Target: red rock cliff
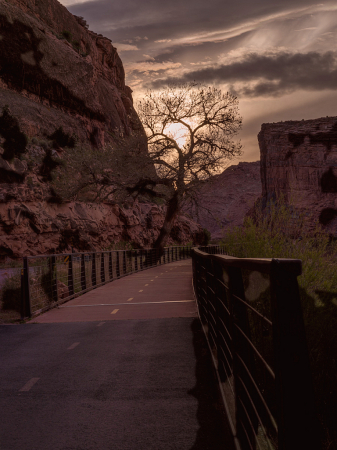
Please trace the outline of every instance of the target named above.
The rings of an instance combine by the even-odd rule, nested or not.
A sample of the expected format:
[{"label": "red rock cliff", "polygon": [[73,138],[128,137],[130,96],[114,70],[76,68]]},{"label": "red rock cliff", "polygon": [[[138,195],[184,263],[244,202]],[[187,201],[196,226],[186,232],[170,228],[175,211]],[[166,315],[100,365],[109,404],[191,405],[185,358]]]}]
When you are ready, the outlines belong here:
[{"label": "red rock cliff", "polygon": [[275,193],[281,192],[292,205],[306,212],[310,217],[311,223],[318,221],[332,234],[337,235],[337,117],[328,117],[312,120],[290,121],[279,123],[263,124],[258,136],[261,154],[261,170],[262,194],[265,199],[269,198]]},{"label": "red rock cliff", "polygon": [[[40,254],[65,250],[72,243],[77,250],[104,249],[119,241],[130,241],[139,246],[150,246],[157,236],[164,217],[163,208],[149,204],[137,204],[131,209],[111,205],[75,202],[55,203],[47,177],[43,175],[42,165],[46,157],[52,165],[73,145],[90,147],[96,152],[103,146],[114,142],[117,136],[126,139],[135,131],[138,136],[137,146],[144,152],[148,151],[146,136],[132,104],[131,89],[125,85],[124,69],[116,50],[108,39],[89,31],[85,20],[74,16],[56,0],[0,0],[0,256],[18,257],[27,254]],[[200,227],[186,218],[180,218],[170,242],[188,242],[200,231]]]}]

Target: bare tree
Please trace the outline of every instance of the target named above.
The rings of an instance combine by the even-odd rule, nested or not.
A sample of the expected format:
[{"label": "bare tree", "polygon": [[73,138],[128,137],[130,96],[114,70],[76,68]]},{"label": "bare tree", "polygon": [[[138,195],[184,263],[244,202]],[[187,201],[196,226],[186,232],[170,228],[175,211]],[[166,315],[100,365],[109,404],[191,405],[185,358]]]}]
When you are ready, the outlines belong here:
[{"label": "bare tree", "polygon": [[194,194],[200,184],[224,170],[227,160],[241,154],[241,144],[232,140],[241,127],[242,121],[238,111],[238,99],[230,93],[223,94],[220,90],[213,87],[206,87],[192,83],[178,86],[170,86],[159,92],[148,91],[143,100],[138,103],[137,110],[138,114],[147,134],[149,149],[149,157],[155,166],[157,174],[156,185],[165,184],[165,192],[167,207],[164,223],[154,247],[162,250],[172,229],[176,217],[184,201]]},{"label": "bare tree", "polygon": [[159,249],[160,255],[173,227],[175,219],[185,201],[192,198],[196,198],[200,185],[224,170],[230,159],[241,154],[241,144],[232,140],[241,127],[242,120],[238,112],[238,101],[236,97],[228,93],[223,94],[219,89],[193,84],[187,84],[168,88],[157,92],[149,90],[137,107],[137,112],[147,134],[148,146],[148,154],[139,147],[139,137],[135,134],[125,139],[117,140],[114,146],[97,150],[78,148],[67,151],[63,167],[58,168],[52,186],[56,193],[65,198],[81,199],[87,201],[105,201],[123,203],[140,195],[162,198],[167,206],[164,222],[154,247]]}]

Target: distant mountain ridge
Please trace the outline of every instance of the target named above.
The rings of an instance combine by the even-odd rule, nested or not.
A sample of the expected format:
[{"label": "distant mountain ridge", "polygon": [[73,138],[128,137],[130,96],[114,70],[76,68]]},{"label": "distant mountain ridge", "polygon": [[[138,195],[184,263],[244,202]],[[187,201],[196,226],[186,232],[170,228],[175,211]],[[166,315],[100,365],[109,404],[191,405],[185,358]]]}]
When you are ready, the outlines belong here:
[{"label": "distant mountain ridge", "polygon": [[205,183],[198,191],[196,198],[197,202],[189,202],[184,206],[183,211],[189,215],[192,219],[211,232],[212,239],[217,239],[221,237],[225,231],[235,226],[241,226],[248,211],[253,207],[254,203],[262,194],[262,190],[260,172],[260,161],[254,162],[240,162],[239,164],[228,167],[224,172],[219,175],[215,176],[213,180]]}]

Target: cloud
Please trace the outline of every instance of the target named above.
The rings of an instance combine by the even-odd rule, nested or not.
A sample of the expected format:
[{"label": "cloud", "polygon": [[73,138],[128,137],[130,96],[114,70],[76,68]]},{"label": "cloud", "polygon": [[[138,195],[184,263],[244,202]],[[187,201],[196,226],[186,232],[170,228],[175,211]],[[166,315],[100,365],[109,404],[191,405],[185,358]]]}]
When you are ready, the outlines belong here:
[{"label": "cloud", "polygon": [[155,61],[155,57],[154,59],[153,57],[149,55],[143,54],[143,55],[146,59],[151,61]]},{"label": "cloud", "polygon": [[167,43],[173,41],[170,39],[159,39],[161,40],[156,40],[153,42],[158,43]]},{"label": "cloud", "polygon": [[128,44],[120,43],[113,43],[112,45],[117,48],[117,49],[119,53],[127,51],[135,51],[139,50],[137,46]]},{"label": "cloud", "polygon": [[180,77],[161,79],[154,81],[151,87],[158,88],[171,83],[181,83],[194,81],[206,83],[225,83],[231,86],[233,90],[242,95],[251,97],[264,96],[279,96],[297,90],[337,90],[337,52],[330,51],[323,53],[314,52],[302,53],[292,53],[284,51],[277,54],[267,54],[249,53],[242,60],[189,72]]}]

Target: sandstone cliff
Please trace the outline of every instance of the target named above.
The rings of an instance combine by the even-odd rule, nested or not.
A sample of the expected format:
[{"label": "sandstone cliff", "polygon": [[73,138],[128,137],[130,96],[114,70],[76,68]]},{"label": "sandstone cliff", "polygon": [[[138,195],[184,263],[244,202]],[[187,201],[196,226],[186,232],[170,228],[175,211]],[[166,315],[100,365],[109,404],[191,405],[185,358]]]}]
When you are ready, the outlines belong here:
[{"label": "sandstone cliff", "polygon": [[[122,137],[127,143],[136,133],[137,139],[136,145],[141,152],[147,152],[147,141],[143,128],[133,107],[131,89],[125,85],[124,69],[116,50],[108,39],[90,31],[84,19],[74,16],[56,0],[0,0],[0,256],[21,256],[25,254],[37,254],[64,250],[71,240],[77,250],[108,248],[113,242],[130,241],[139,246],[149,246],[155,238],[164,218],[164,210],[156,205],[137,204],[132,211],[108,204],[70,203],[61,203],[50,186],[52,170],[60,164],[62,156],[71,147],[90,147],[94,152]],[[174,234],[176,241],[186,242],[193,240],[193,233],[198,233],[201,228],[182,217]]]},{"label": "sandstone cliff", "polygon": [[221,174],[215,177],[213,181],[205,183],[198,192],[196,202],[190,202],[184,207],[184,211],[188,214],[203,227],[210,231],[213,239],[220,238],[225,231],[235,226],[241,226],[248,211],[253,207],[254,203],[261,194],[260,161],[255,162],[241,162],[237,165],[233,165],[229,167]]},{"label": "sandstone cliff", "polygon": [[332,234],[337,237],[337,117],[328,117],[312,120],[290,121],[279,123],[263,124],[258,136],[261,154],[261,167],[262,195],[265,200],[280,192],[284,194],[287,201],[307,214],[312,225],[318,221]]}]

